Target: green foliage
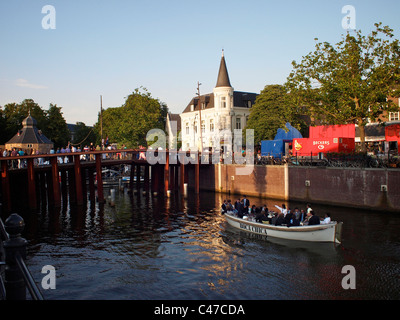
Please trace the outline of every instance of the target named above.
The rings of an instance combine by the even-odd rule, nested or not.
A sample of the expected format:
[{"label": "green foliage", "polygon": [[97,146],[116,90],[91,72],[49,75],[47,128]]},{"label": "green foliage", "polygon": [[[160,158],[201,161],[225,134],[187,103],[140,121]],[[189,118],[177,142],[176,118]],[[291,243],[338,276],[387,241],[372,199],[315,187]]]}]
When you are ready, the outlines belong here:
[{"label": "green foliage", "polygon": [[290,94],[292,104],[297,107],[304,107],[308,114],[316,120],[322,121],[328,124],[338,124],[355,123],[360,127],[361,139],[364,147],[364,128],[368,120],[379,121],[379,116],[385,111],[394,111],[396,106],[390,101],[386,101],[386,97],[399,96],[398,86],[400,82],[400,48],[398,40],[389,41],[393,36],[393,31],[388,27],[382,27],[380,23],[375,25],[377,29],[367,36],[363,36],[360,30],[355,35],[347,34],[339,43],[334,46],[326,42],[317,44],[315,51],[310,53],[299,63],[293,62],[293,70],[287,80],[286,86]]},{"label": "green foliage", "polygon": [[66,146],[69,141],[70,137],[70,131],[69,131],[65,120],[61,111],[62,107],[57,107],[57,105],[50,104],[49,110],[46,112],[47,118],[47,126],[42,130],[47,137],[53,142],[55,148],[62,147]]},{"label": "green foliage", "polygon": [[286,123],[290,122],[292,126],[301,130],[302,122],[297,113],[289,105],[287,97],[288,97],[285,86],[280,85],[267,85],[256,99],[256,103],[251,110],[246,129],[254,129],[254,143],[258,144],[263,140],[273,140],[279,128],[286,128]]},{"label": "green foliage", "polygon": [[[103,127],[103,137],[105,140],[108,136],[110,143],[124,144],[128,148],[138,147],[140,145],[146,145],[146,136],[149,130],[157,128],[164,130],[166,116],[168,109],[166,105],[157,99],[151,97],[151,94],[144,88],[142,88],[143,92],[137,89],[127,97],[125,103],[121,107],[109,108],[103,111],[102,119]],[[100,133],[100,117],[99,121],[96,125],[96,130]]]},{"label": "green foliage", "polygon": [[88,127],[85,123],[81,122],[77,122],[75,126],[74,140],[71,142],[75,145],[83,148],[86,145],[90,145],[90,143],[96,144],[98,137],[95,132],[94,128]]},{"label": "green foliage", "polygon": [[30,114],[37,122],[37,128],[41,130],[45,136],[55,143],[55,147],[61,146],[65,146],[69,140],[70,134],[65,119],[64,119],[61,111],[61,107],[51,104],[50,103],[49,110],[43,110],[33,99],[26,99],[19,104],[15,103],[10,103],[4,106],[4,109],[1,113],[2,130],[1,128],[0,144],[4,144],[12,138],[22,127],[22,121]]}]

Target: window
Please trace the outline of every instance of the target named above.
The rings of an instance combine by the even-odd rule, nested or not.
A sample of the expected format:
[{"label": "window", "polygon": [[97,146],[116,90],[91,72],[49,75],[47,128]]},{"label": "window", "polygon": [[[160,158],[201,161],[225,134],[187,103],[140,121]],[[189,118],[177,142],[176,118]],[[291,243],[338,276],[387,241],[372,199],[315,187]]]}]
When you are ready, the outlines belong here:
[{"label": "window", "polygon": [[236,127],[235,128],[237,129],[241,129],[241,118],[236,118]]},{"label": "window", "polygon": [[205,122],[203,119],[201,122],[201,132],[204,133],[205,133]]},{"label": "window", "polygon": [[210,119],[210,132],[214,132],[214,120],[212,119]]},{"label": "window", "polygon": [[251,108],[252,107],[252,103],[249,99],[249,101],[246,101],[246,104],[247,108]]},{"label": "window", "polygon": [[194,127],[195,133],[197,133],[197,122],[195,122]]},{"label": "window", "polygon": [[221,97],[221,108],[226,108],[226,97]]},{"label": "window", "polygon": [[188,134],[189,136],[190,130],[189,123],[186,123],[186,134]]},{"label": "window", "polygon": [[201,109],[204,110],[206,105],[204,101],[202,104],[201,102]]},{"label": "window", "polygon": [[389,121],[398,121],[400,118],[400,112],[390,112],[389,115]]}]

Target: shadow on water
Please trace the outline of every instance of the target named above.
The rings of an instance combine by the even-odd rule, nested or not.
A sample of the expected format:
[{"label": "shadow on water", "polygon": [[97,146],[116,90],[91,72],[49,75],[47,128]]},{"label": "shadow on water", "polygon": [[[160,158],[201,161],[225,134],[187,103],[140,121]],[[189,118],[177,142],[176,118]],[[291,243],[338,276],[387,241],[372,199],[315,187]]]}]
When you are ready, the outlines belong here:
[{"label": "shadow on water", "polygon": [[[323,206],[312,206],[315,211],[321,214],[329,210],[334,220],[344,221],[343,241],[342,245],[296,242],[270,238],[264,239],[233,228],[227,225],[219,209],[225,195],[202,191],[198,197],[190,189],[186,199],[174,193],[169,198],[140,193],[131,194],[125,190],[116,192],[116,203],[114,208],[108,202],[102,205],[88,200],[84,207],[63,206],[60,210],[51,210],[46,206],[42,208],[41,213],[25,215],[26,228],[23,236],[29,241],[27,263],[38,284],[42,278],[41,270],[44,265],[54,265],[57,273],[57,289],[44,291],[45,299],[153,299],[381,299],[398,299],[400,284],[400,218],[394,215]],[[341,271],[344,265],[353,265],[357,272],[357,290],[343,290],[341,283],[344,276]],[[270,209],[276,204],[281,205],[281,201],[249,197],[251,204],[262,205],[267,204]],[[303,207],[302,203],[287,203],[291,207]]]}]

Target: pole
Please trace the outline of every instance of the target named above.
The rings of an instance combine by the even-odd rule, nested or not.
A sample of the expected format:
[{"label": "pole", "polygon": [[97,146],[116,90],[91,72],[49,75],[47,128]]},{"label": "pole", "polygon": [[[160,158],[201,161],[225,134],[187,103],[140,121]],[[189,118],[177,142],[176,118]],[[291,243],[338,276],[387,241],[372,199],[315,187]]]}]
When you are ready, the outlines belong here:
[{"label": "pole", "polygon": [[[202,154],[203,149],[202,132],[202,125],[201,110],[200,87],[201,83],[198,82],[197,93],[199,100],[199,111],[200,131],[200,150],[199,150]],[[197,160],[200,160],[200,157],[198,157],[199,159]]]},{"label": "pole", "polygon": [[102,114],[103,111],[102,106],[102,95],[100,95],[100,102],[101,106],[100,115],[100,123],[101,135],[101,139],[102,149],[103,147],[103,122],[102,119],[103,121],[102,117],[103,119]]}]

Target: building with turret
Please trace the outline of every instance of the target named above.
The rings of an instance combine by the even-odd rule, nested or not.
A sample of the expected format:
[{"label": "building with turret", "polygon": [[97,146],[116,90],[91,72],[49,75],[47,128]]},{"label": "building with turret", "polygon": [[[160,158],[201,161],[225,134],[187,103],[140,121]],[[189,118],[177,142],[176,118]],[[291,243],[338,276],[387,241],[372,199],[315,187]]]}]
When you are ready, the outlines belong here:
[{"label": "building with turret", "polygon": [[14,148],[21,149],[29,155],[29,154],[38,152],[42,154],[47,153],[54,147],[54,143],[47,138],[37,127],[37,123],[35,119],[30,115],[22,121],[22,129],[18,131],[16,135],[5,144],[5,148],[8,150],[12,150]]},{"label": "building with turret", "polygon": [[216,85],[212,93],[202,95],[193,97],[185,109],[180,115],[181,121],[181,138],[183,150],[202,150],[215,147],[215,138],[219,132],[229,130],[233,135],[234,129],[245,129],[251,108],[254,104],[258,94],[249,92],[235,91],[231,84],[225,59],[224,52],[222,55]]}]

